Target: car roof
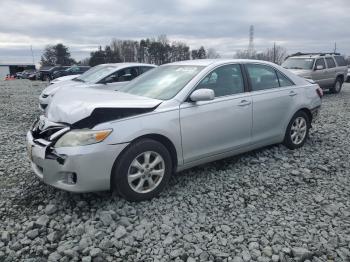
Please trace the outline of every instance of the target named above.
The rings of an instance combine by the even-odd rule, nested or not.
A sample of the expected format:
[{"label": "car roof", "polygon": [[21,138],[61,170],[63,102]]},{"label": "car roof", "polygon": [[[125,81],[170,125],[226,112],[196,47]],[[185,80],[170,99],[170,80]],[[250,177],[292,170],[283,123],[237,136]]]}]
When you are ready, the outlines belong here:
[{"label": "car roof", "polygon": [[190,60],[180,61],[162,65],[162,66],[171,65],[180,65],[199,66],[204,66],[217,65],[229,63],[260,63],[262,64],[277,65],[270,62],[260,60],[242,59],[197,59],[195,60]]},{"label": "car roof", "polygon": [[292,55],[287,58],[320,58],[333,57],[342,56],[339,54],[334,54],[318,53],[320,54],[314,53],[316,54],[308,54]]},{"label": "car roof", "polygon": [[98,66],[112,66],[120,68],[134,66],[144,66],[157,67],[157,66],[153,64],[139,63],[125,62],[127,63],[109,63],[97,65]]}]

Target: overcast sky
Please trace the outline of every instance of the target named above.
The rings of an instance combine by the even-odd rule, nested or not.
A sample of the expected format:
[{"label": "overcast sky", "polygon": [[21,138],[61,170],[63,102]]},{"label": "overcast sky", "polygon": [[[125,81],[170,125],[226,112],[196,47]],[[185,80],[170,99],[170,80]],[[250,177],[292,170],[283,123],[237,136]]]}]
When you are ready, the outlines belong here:
[{"label": "overcast sky", "polygon": [[232,57],[237,50],[248,47],[249,25],[255,25],[255,48],[259,51],[272,46],[274,41],[287,48],[289,53],[300,51],[333,51],[335,41],[337,45],[337,51],[350,55],[350,0],[170,0],[49,0],[0,0],[0,63],[7,62],[31,62],[30,46],[32,45],[36,64],[39,60],[43,49],[48,44],[62,43],[69,46],[73,57],[79,60],[87,56],[100,45],[104,46],[109,43],[112,38],[123,39],[139,39],[149,37],[155,37],[161,34],[166,34],[171,41],[176,40],[185,41],[192,48],[198,48],[201,44],[208,48],[215,48],[222,57]]}]

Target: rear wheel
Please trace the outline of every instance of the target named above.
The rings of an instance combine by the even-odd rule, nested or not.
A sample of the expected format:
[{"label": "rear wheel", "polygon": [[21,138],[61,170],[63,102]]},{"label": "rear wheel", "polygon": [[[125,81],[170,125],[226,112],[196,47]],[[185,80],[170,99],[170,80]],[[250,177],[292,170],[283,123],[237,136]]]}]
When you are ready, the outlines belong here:
[{"label": "rear wheel", "polygon": [[285,136],[284,143],[286,147],[293,150],[301,147],[304,145],[309,133],[310,123],[310,122],[309,118],[305,112],[301,111],[298,111],[293,117],[288,125]]},{"label": "rear wheel", "polygon": [[339,76],[336,80],[335,85],[334,83],[334,87],[333,87],[329,90],[333,93],[339,93],[341,90],[343,82],[341,78]]},{"label": "rear wheel", "polygon": [[158,195],[166,185],[170,177],[172,170],[172,162],[170,154],[163,144],[157,141],[150,139],[142,139],[131,144],[117,161],[114,166],[112,174],[112,187],[118,191],[118,193],[126,199],[132,201],[140,201],[152,198]]}]

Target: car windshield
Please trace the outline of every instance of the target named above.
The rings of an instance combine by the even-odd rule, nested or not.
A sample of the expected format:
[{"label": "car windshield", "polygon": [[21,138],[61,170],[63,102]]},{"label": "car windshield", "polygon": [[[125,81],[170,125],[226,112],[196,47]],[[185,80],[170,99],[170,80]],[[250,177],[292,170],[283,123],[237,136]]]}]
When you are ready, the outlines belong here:
[{"label": "car windshield", "polygon": [[140,96],[143,96],[156,99],[165,100],[171,99],[173,97],[192,79],[205,67],[201,66],[177,65],[165,65],[151,70],[132,81],[128,84],[120,89],[119,91]]},{"label": "car windshield", "polygon": [[303,69],[307,70],[312,69],[314,63],[314,59],[312,58],[288,58],[281,66],[287,69]]},{"label": "car windshield", "polygon": [[98,82],[105,77],[116,71],[119,68],[115,66],[95,66],[84,73],[75,79],[77,81],[85,82],[94,84]]}]

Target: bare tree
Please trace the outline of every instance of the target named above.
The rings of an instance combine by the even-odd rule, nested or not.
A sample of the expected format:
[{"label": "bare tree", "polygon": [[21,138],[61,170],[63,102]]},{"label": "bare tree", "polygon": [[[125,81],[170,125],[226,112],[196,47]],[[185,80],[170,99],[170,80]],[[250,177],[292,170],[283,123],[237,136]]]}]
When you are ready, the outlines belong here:
[{"label": "bare tree", "polygon": [[275,45],[272,47],[267,49],[263,54],[264,54],[264,58],[263,60],[269,61],[278,64],[282,64],[285,59],[287,56],[287,49],[279,45]]},{"label": "bare tree", "polygon": [[218,53],[217,52],[214,48],[209,48],[207,51],[207,58],[211,59],[215,59],[220,58],[220,54]]},{"label": "bare tree", "polygon": [[284,60],[287,56],[287,51],[284,47],[277,45],[272,46],[274,47],[268,48],[263,52],[259,52],[253,51],[255,52],[251,53],[247,50],[238,50],[235,55],[234,57],[240,59],[253,59],[269,61],[278,64],[282,64]]}]

